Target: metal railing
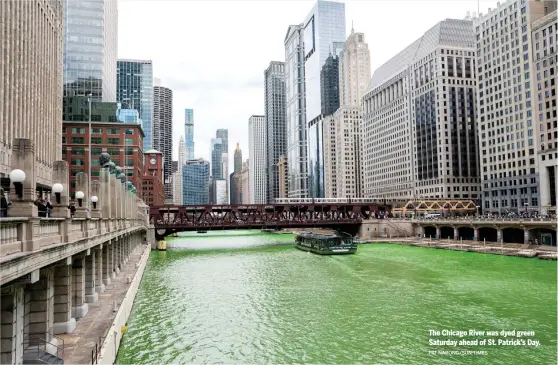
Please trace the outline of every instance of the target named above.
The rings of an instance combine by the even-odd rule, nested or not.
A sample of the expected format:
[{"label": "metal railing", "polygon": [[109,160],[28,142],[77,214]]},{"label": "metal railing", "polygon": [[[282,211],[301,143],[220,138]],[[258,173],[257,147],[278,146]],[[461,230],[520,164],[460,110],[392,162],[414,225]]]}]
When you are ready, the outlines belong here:
[{"label": "metal railing", "polygon": [[[45,333],[47,339],[50,337],[50,341],[42,338],[31,340],[29,334],[26,335],[23,341],[24,354],[24,358],[30,359],[48,364],[64,364],[64,339],[49,333]],[[57,339],[58,345],[51,342],[53,338]],[[56,349],[55,354],[51,352],[54,347]],[[55,360],[52,362],[48,360]]]},{"label": "metal railing", "polygon": [[98,341],[95,343],[95,347],[92,349],[91,358],[91,363],[89,364],[95,365],[98,363],[98,359],[101,351],[102,345],[106,336],[100,336]]}]

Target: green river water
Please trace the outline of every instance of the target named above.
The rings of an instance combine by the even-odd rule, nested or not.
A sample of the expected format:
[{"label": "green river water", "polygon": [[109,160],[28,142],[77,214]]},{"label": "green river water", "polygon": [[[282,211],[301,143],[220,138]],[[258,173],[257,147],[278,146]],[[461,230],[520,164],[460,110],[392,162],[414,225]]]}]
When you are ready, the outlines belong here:
[{"label": "green river water", "polygon": [[[355,255],[335,256],[320,256],[297,250],[292,235],[263,234],[258,231],[223,231],[204,234],[189,233],[177,238],[168,238],[168,252],[153,251],[144,274],[118,355],[117,364],[290,364],[298,363],[328,364],[557,364],[557,263],[552,261],[384,244],[360,245]],[[448,335],[430,336],[429,330],[467,331],[471,329],[485,331],[535,331],[534,335],[520,338],[540,341],[540,347],[519,345],[469,345],[447,346],[429,345],[429,339],[461,340]],[[500,333],[496,336],[463,337],[468,340],[505,339]],[[486,351],[485,355],[465,353],[445,354],[439,351]]]}]

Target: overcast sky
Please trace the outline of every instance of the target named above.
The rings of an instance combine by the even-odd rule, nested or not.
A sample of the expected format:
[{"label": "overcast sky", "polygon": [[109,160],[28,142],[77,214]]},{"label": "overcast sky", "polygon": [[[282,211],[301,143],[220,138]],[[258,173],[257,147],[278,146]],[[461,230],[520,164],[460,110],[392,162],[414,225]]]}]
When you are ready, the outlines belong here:
[{"label": "overcast sky", "polygon": [[[288,25],[302,23],[316,0],[254,0],[248,1],[186,0],[119,0],[118,58],[149,59],[153,61],[154,77],[161,79],[162,86],[170,87],[174,91],[173,110],[173,159],[177,160],[178,140],[184,133],[184,108],[194,108],[195,138],[195,156],[210,159],[210,141],[218,128],[229,128],[230,171],[232,172],[232,154],[238,141],[243,152],[243,159],[248,158],[248,118],[252,115],[264,115],[264,71],[271,60],[284,61],[284,40]],[[363,32],[370,49],[372,72],[440,21],[447,18],[463,19],[468,11],[477,12],[477,0],[346,0],[345,5],[347,36],[350,32],[352,21],[356,32]],[[480,0],[480,11],[486,14],[488,7],[496,7],[496,1]]]}]

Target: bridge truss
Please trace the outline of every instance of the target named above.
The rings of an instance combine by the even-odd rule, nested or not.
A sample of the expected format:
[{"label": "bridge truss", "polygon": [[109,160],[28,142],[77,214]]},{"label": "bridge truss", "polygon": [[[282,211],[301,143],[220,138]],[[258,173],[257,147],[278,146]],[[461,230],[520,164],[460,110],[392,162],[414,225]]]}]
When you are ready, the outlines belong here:
[{"label": "bridge truss", "polygon": [[179,231],[193,231],[219,229],[248,229],[263,228],[272,229],[292,227],[331,227],[347,231],[358,229],[362,220],[375,217],[377,212],[389,210],[389,207],[368,203],[340,203],[336,204],[314,203],[300,203],[296,204],[248,205],[182,206],[162,206],[150,208],[150,221],[156,230],[156,235],[160,238]]},{"label": "bridge truss", "polygon": [[473,200],[442,200],[434,199],[432,200],[423,199],[419,200],[411,200],[401,207],[392,208],[392,214],[400,214],[404,215],[408,212],[426,212],[430,213],[437,212],[441,213],[445,211],[450,212],[474,212],[477,210],[477,206]]}]

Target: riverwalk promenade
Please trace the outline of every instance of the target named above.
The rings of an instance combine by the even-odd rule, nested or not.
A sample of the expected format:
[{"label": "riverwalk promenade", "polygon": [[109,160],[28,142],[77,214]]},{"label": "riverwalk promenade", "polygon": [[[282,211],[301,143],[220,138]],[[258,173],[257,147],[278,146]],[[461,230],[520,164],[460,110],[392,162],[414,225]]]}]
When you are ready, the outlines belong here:
[{"label": "riverwalk promenade", "polygon": [[453,240],[444,240],[414,237],[410,238],[380,238],[372,240],[356,240],[360,244],[386,243],[413,246],[460,251],[476,252],[488,254],[494,254],[510,256],[516,256],[528,258],[534,258],[554,260],[558,259],[557,247],[555,246],[517,244],[513,244],[490,242],[483,242],[468,240],[463,240],[459,241]]}]

